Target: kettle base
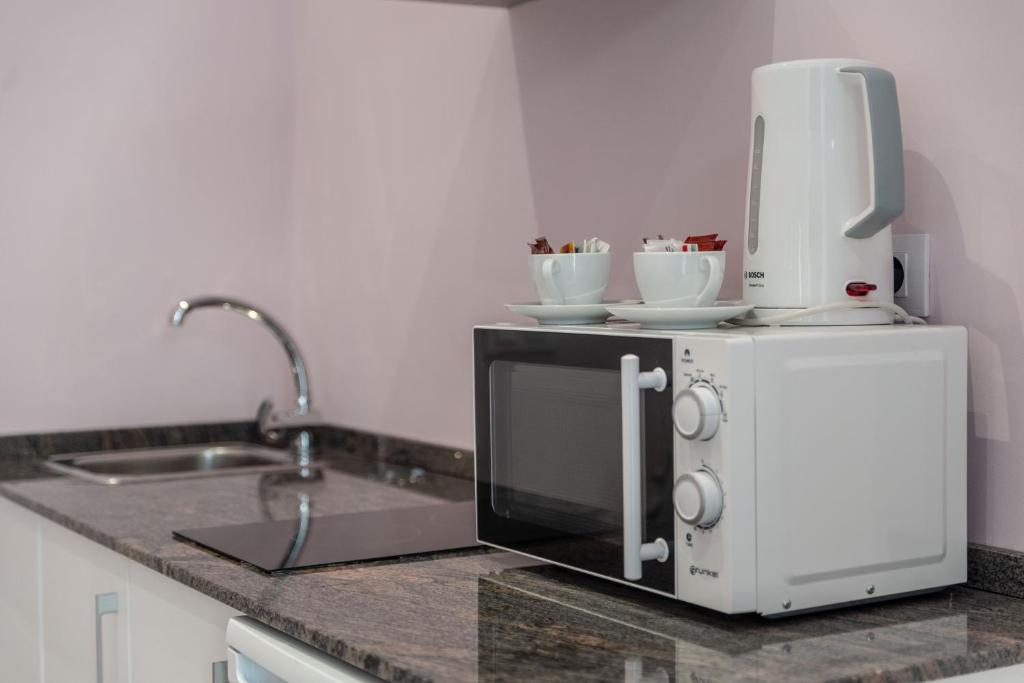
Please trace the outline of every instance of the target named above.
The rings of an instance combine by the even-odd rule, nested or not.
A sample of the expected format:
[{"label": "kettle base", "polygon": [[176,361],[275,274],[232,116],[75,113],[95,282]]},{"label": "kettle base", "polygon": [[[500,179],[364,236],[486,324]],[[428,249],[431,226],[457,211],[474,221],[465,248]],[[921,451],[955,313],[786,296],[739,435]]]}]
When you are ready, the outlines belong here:
[{"label": "kettle base", "polygon": [[834,310],[811,314],[776,323],[768,322],[766,320],[779,316],[798,313],[806,308],[762,308],[756,307],[744,318],[751,321],[765,319],[767,324],[776,324],[784,326],[843,326],[866,325],[886,325],[894,323],[894,317],[891,312],[878,308],[860,308],[840,310]]}]

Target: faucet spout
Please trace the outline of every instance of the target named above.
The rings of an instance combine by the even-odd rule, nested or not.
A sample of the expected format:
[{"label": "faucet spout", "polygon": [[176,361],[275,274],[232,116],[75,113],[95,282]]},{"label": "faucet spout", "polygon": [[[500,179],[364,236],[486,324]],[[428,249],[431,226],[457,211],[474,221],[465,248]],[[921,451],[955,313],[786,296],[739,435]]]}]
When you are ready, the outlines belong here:
[{"label": "faucet spout", "polygon": [[181,327],[186,317],[197,308],[213,307],[236,312],[265,325],[282,345],[288,357],[296,391],[296,416],[310,414],[311,402],[308,378],[305,363],[298,347],[290,335],[277,321],[256,307],[238,300],[215,297],[202,297],[180,301],[170,317],[170,324],[175,327]]}]

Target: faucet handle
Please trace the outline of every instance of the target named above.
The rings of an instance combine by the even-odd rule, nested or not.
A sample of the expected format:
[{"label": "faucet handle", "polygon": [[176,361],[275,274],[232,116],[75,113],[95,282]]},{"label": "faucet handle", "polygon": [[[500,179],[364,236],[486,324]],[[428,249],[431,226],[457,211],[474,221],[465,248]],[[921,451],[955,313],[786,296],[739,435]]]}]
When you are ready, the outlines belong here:
[{"label": "faucet handle", "polygon": [[282,441],[283,435],[280,429],[276,429],[272,424],[273,416],[273,404],[270,398],[262,400],[258,408],[256,419],[259,435],[267,442],[274,445],[278,444]]},{"label": "faucet handle", "polygon": [[323,425],[323,419],[320,413],[314,410],[301,411],[297,410],[283,413],[274,411],[271,399],[264,399],[258,408],[257,419],[260,434],[268,443],[278,444],[283,440],[286,430],[290,429],[294,430],[299,429],[306,430]]},{"label": "faucet handle", "polygon": [[273,404],[271,399],[267,398],[262,400],[258,407],[256,420],[262,425],[273,410]]}]

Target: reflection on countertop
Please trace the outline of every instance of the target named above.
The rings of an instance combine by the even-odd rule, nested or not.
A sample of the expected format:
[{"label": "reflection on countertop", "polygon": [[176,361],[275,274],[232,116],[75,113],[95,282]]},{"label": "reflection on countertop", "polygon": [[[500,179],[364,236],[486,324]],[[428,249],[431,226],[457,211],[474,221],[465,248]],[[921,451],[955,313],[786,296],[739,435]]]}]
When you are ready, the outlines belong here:
[{"label": "reflection on countertop", "polygon": [[952,588],[932,595],[771,621],[755,616],[726,616],[653,597],[643,596],[587,578],[571,578],[555,568],[537,566],[479,578],[479,680],[559,681],[558,672],[572,671],[571,680],[640,682],[671,681],[691,683],[695,681],[922,681],[1021,662],[1024,633],[1024,602],[965,588]]}]

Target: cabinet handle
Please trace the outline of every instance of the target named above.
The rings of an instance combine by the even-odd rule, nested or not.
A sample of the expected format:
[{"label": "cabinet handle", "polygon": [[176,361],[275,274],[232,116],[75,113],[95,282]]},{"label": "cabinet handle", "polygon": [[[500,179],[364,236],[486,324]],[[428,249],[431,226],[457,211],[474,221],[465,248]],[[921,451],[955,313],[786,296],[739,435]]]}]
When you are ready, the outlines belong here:
[{"label": "cabinet handle", "polygon": [[95,595],[95,629],[96,651],[97,683],[104,683],[102,617],[111,614],[116,614],[119,610],[119,601],[117,593],[106,593]]},{"label": "cabinet handle", "polygon": [[660,366],[649,372],[640,372],[638,356],[631,354],[621,356],[621,377],[623,480],[623,556],[624,578],[633,582],[642,579],[642,562],[651,560],[666,561],[669,555],[669,546],[662,537],[648,543],[642,543],[643,502],[642,498],[640,445],[641,441],[640,408],[640,390],[651,389],[660,392],[669,384],[666,372]]},{"label": "cabinet handle", "polygon": [[229,683],[228,672],[228,662],[225,660],[212,663],[212,677],[211,679],[212,683]]}]

